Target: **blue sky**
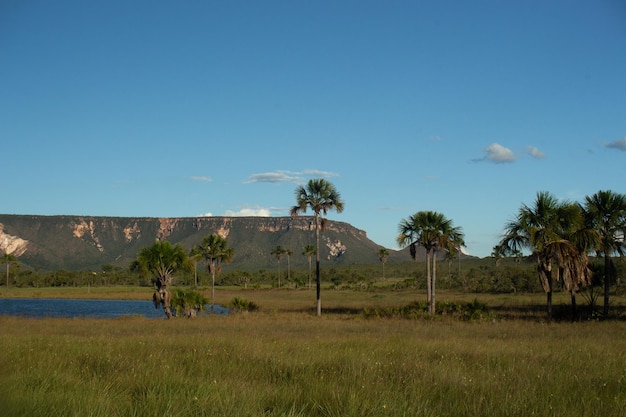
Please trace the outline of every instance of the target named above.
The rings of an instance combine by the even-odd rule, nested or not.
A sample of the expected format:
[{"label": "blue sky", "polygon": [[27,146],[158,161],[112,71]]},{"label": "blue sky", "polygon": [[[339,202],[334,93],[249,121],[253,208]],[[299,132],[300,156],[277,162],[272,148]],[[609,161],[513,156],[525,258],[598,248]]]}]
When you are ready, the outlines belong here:
[{"label": "blue sky", "polygon": [[295,202],[294,189],[310,178],[323,177],[334,183],[345,201],[345,212],[328,216],[366,231],[372,241],[395,250],[399,221],[420,210],[438,210],[463,228],[469,254],[488,257],[504,226],[523,203],[532,203],[538,191],[549,191],[561,198],[577,202],[603,188],[625,193],[626,131],[626,3],[620,0],[511,1],[159,1],[7,0],[0,2],[0,158],[3,175],[0,212],[10,214],[178,217],[237,215],[284,216]]}]

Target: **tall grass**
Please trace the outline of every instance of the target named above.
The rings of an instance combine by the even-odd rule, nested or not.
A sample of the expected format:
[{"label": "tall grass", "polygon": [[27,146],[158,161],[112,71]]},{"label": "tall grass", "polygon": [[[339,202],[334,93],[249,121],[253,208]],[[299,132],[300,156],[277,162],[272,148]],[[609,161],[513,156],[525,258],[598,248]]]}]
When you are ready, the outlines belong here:
[{"label": "tall grass", "polygon": [[265,313],[155,321],[136,317],[111,320],[93,319],[40,319],[0,318],[0,414],[6,416],[428,416],[621,416],[626,408],[626,322],[565,323],[548,325],[532,322],[460,322],[449,320],[367,320],[346,316],[326,316],[319,319],[307,313]]}]

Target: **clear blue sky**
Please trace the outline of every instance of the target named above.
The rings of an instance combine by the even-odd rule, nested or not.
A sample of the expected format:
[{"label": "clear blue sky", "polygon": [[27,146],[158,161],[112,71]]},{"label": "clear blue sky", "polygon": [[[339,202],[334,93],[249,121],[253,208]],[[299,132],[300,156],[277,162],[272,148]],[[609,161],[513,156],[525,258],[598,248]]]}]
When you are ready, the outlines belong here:
[{"label": "clear blue sky", "polygon": [[626,4],[623,0],[365,1],[165,1],[1,0],[0,7],[0,165],[2,172],[0,212],[10,214],[176,217],[248,215],[285,216],[295,203],[294,190],[311,177],[325,177],[335,185],[345,201],[345,212],[328,216],[363,229],[374,242],[395,250],[399,221],[420,210],[438,210],[466,233],[467,253],[488,257],[505,224],[524,203],[532,203],[538,191],[550,191],[559,198],[577,201],[604,188],[625,193],[626,139]]}]

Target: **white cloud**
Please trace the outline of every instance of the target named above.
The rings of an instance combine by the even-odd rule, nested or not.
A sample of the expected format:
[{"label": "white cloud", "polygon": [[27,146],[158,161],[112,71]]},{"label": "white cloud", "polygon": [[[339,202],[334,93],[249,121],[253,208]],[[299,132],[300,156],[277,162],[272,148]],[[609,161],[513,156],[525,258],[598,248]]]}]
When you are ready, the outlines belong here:
[{"label": "white cloud", "polygon": [[531,156],[538,159],[541,159],[545,157],[545,154],[536,147],[532,146],[528,146],[527,149],[527,153]]},{"label": "white cloud", "polygon": [[281,170],[250,175],[244,183],[278,183],[283,182],[298,183],[302,183],[305,177],[321,177],[326,178],[336,176],[338,176],[338,174],[330,172],[310,169],[312,170],[305,170],[300,172],[296,172]]},{"label": "white cloud", "polygon": [[225,211],[224,216],[233,217],[271,217],[271,210],[266,208],[257,207],[251,208],[247,207],[241,209],[237,211],[227,210]]},{"label": "white cloud", "polygon": [[626,151],[626,137],[619,139],[609,143],[605,143],[604,146],[608,148],[618,149],[624,151]]},{"label": "white cloud", "polygon": [[194,181],[205,182],[212,182],[212,179],[208,177],[204,176],[191,176],[190,179]]},{"label": "white cloud", "polygon": [[313,170],[305,170],[301,172],[301,174],[310,177],[318,177],[327,178],[339,176],[339,174],[327,171],[323,171],[317,170],[311,169]]},{"label": "white cloud", "polygon": [[516,158],[514,153],[509,149],[497,143],[493,143],[485,148],[486,155],[482,158],[474,159],[474,162],[486,161],[490,161],[496,163],[506,163],[515,161]]},{"label": "white cloud", "polygon": [[275,172],[269,172],[263,173],[253,174],[249,176],[245,183],[271,183],[288,182],[292,182],[297,183],[301,181],[301,177],[295,176],[293,174],[286,171],[277,171]]},{"label": "white cloud", "polygon": [[212,213],[208,212],[207,213],[201,214],[197,217],[212,217],[213,215]]}]

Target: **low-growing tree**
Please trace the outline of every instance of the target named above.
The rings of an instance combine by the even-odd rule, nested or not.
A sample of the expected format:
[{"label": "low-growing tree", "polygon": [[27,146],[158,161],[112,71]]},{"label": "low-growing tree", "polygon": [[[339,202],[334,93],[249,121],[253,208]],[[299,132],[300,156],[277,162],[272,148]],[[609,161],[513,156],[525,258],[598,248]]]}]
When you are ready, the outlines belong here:
[{"label": "low-growing tree", "polygon": [[172,283],[174,272],[185,270],[191,270],[192,265],[185,249],[181,244],[174,245],[168,241],[157,241],[152,245],[141,249],[137,256],[132,268],[138,270],[143,273],[152,275],[156,290],[152,297],[156,308],[162,306],[167,318],[172,318],[170,287]]},{"label": "low-growing tree", "polygon": [[189,289],[188,290],[182,289],[178,289],[173,292],[171,299],[171,306],[176,310],[176,316],[184,315],[186,317],[190,318],[196,316],[198,312],[202,311],[204,307],[209,301],[199,292]]}]

